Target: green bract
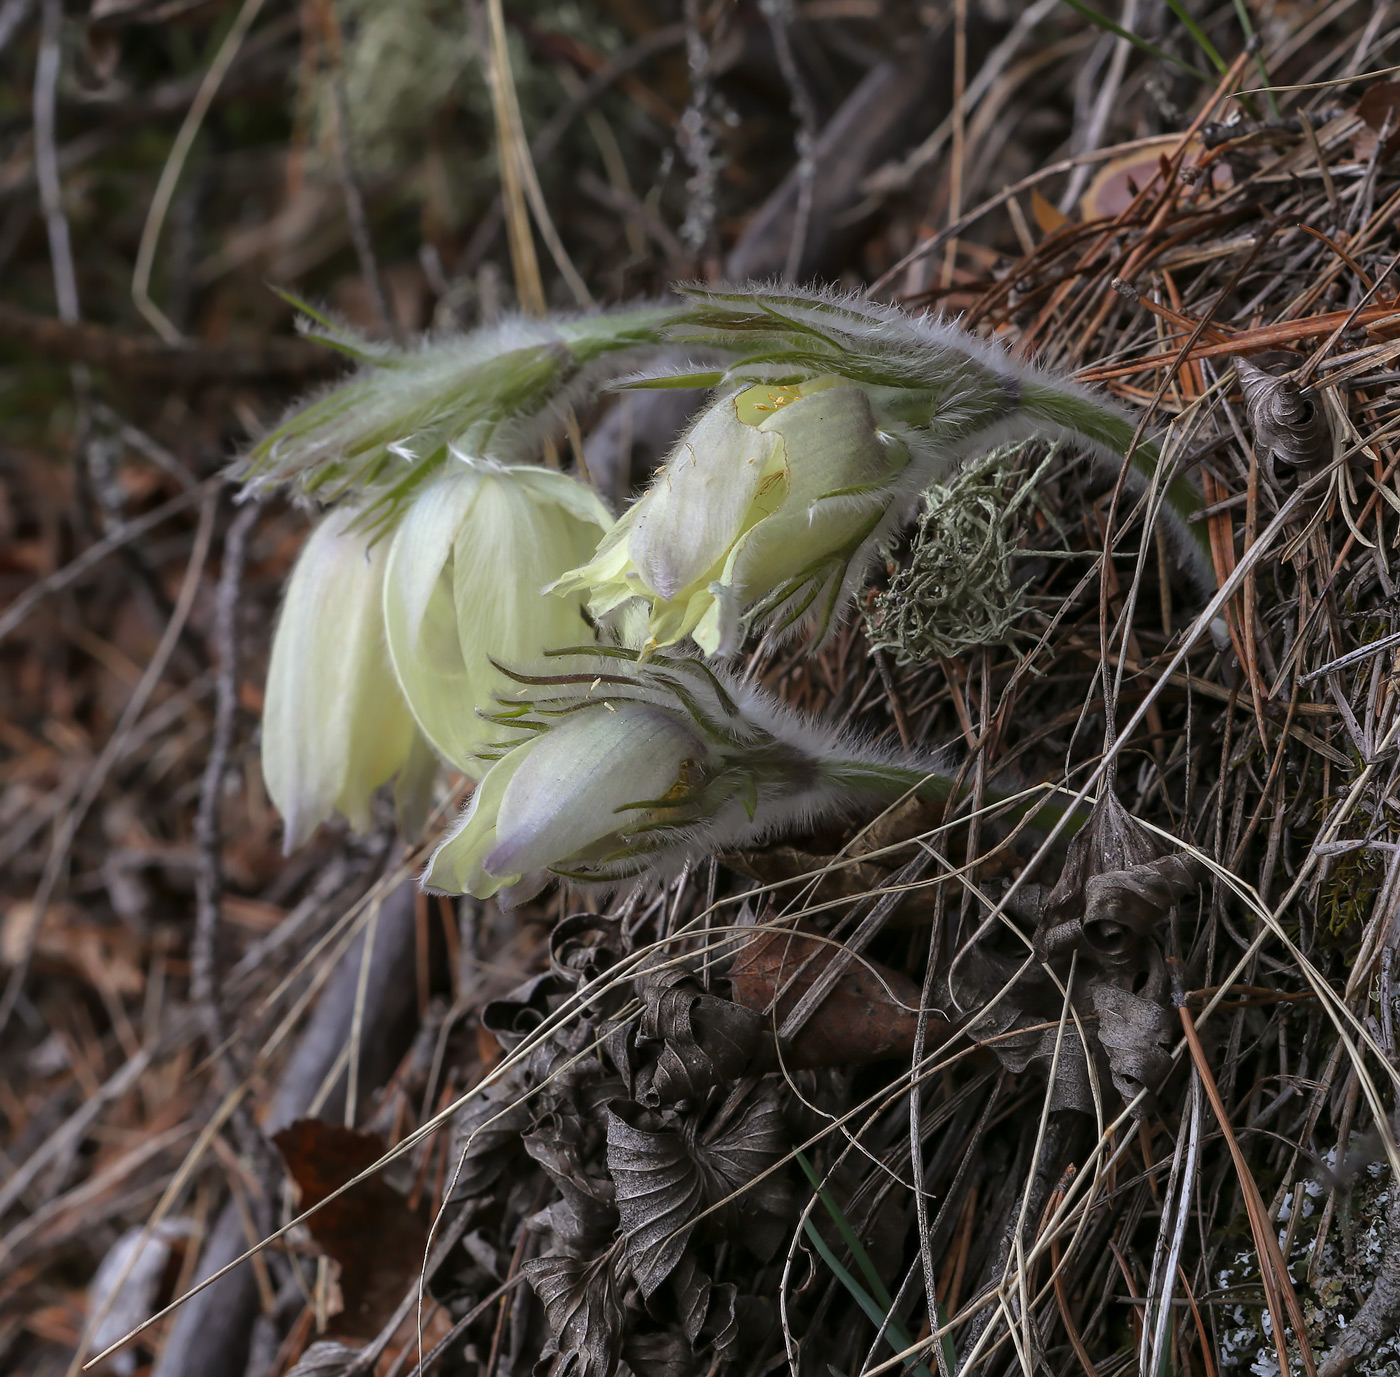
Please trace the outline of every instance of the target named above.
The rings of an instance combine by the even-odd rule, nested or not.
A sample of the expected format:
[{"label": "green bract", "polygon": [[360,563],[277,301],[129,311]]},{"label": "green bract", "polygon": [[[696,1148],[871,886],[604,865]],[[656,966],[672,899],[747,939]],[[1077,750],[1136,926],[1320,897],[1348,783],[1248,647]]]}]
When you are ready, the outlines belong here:
[{"label": "green bract", "polygon": [[542,440],[558,426],[566,408],[595,393],[602,383],[646,355],[626,352],[660,344],[660,329],[674,314],[673,308],[647,307],[544,322],[514,318],[501,325],[409,349],[381,348],[372,353],[330,335],[318,336],[334,347],[347,348],[362,364],[360,374],[295,412],[252,450],[242,467],[245,483],[259,487],[290,481],[329,503],[353,494],[367,523],[391,524],[414,494],[448,465],[453,450],[504,463],[536,459]]},{"label": "green bract", "polygon": [[[719,394],[676,445],[648,491],[607,536],[595,558],[554,585],[561,594],[587,590],[593,615],[605,616],[637,597],[648,606],[648,651],[691,637],[709,655],[736,652],[749,625],[778,633],[805,622],[819,640],[855,592],[887,534],[913,512],[921,493],[975,455],[1015,439],[1066,438],[1100,454],[1119,458],[1133,446],[1134,428],[1125,416],[1085,389],[1026,365],[954,326],[867,302],[771,289],[728,291],[687,288],[688,306],[668,327],[671,338],[741,356],[724,370],[634,378],[632,386],[718,385]],[[1200,499],[1180,479],[1166,490],[1167,508],[1182,529]],[[1199,529],[1184,538],[1201,581],[1211,578]],[[1156,473],[1157,451],[1140,445],[1134,459],[1147,476]]]}]

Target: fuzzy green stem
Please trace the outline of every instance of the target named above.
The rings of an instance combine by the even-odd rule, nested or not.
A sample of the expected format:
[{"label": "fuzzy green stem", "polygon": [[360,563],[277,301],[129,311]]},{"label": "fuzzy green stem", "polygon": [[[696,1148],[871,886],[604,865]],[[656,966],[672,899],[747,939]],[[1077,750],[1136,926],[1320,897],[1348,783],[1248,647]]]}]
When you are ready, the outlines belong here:
[{"label": "fuzzy green stem", "polygon": [[[894,798],[911,794],[926,803],[945,803],[952,797],[955,781],[953,776],[931,769],[894,764],[884,764],[852,760],[826,763],[823,767],[826,777],[836,786],[856,792],[874,793]],[[1006,805],[1006,815],[1017,820],[1030,817],[1040,826],[1053,824],[1070,813],[1066,831],[1071,835],[1089,819],[1083,809],[1072,812],[1049,795],[1040,798],[1018,799],[1002,791],[986,787],[983,792],[984,805],[992,807]]]},{"label": "fuzzy green stem", "polygon": [[[1156,481],[1161,461],[1161,451],[1154,442],[1138,439],[1132,423],[1112,410],[1096,405],[1091,399],[1038,382],[1026,382],[1021,389],[1021,404],[1031,416],[1039,417],[1120,455],[1132,453],[1132,466],[1148,485]],[[1163,504],[1165,514],[1199,575],[1213,588],[1215,577],[1208,532],[1204,524],[1191,518],[1202,509],[1202,499],[1185,476],[1178,476],[1166,485]]]}]

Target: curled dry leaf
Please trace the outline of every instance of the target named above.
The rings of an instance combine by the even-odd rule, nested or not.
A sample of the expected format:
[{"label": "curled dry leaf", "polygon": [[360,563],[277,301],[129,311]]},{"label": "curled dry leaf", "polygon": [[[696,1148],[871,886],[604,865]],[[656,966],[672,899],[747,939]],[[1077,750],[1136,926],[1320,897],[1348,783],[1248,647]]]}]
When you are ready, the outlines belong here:
[{"label": "curled dry leaf", "polygon": [[[1017,981],[1018,965],[974,947],[955,967],[950,982],[956,1005],[972,1012],[964,1030],[975,1042],[987,1046],[1007,1072],[1020,1076],[1033,1067],[1050,1082],[1050,1108],[1054,1111],[1070,1109],[1092,1114],[1094,1107],[1092,1082],[1082,1042],[1073,1019],[1066,1020],[1062,1036],[1060,991],[1033,970]],[[1012,992],[1002,993],[1009,983]]]},{"label": "curled dry leaf", "polygon": [[546,972],[532,978],[503,998],[488,1002],[482,1010],[481,1026],[492,1034],[506,1051],[512,1050],[539,1028],[567,992],[567,986],[554,972]]},{"label": "curled dry leaf", "polygon": [[[922,990],[909,977],[859,956],[847,968],[810,1019],[783,1050],[782,1062],[789,1070],[858,1065],[908,1055],[912,1051]],[[728,975],[735,1002],[764,1016],[766,1026],[779,1025],[840,951],[840,945],[791,929],[760,929],[734,957]],[[929,1015],[926,1046],[933,1048],[951,1032],[950,1025],[937,1014]]]},{"label": "curled dry leaf", "polygon": [[644,1007],[636,1042],[637,1050],[644,1055],[652,1045],[660,1045],[654,1062],[643,1067],[637,1077],[635,1099],[650,1109],[686,1101],[699,1103],[712,1089],[732,1082],[750,1066],[763,1038],[764,1020],[750,1008],[705,993],[698,983],[684,972],[671,971],[644,981],[641,987]]},{"label": "curled dry leaf", "polygon": [[650,1297],[680,1262],[704,1205],[704,1191],[699,1168],[682,1131],[666,1125],[657,1113],[622,1101],[609,1109],[607,1160],[615,1184],[627,1258],[643,1296]]},{"label": "curled dry leaf", "polygon": [[1083,935],[1087,946],[1106,963],[1122,959],[1130,948],[1150,936],[1170,908],[1199,888],[1203,868],[1193,856],[1174,854],[1116,871],[1090,876],[1084,887]]},{"label": "curled dry leaf", "polygon": [[582,1119],[567,1106],[562,1105],[543,1114],[521,1140],[526,1152],[547,1172],[564,1197],[552,1208],[550,1222],[562,1244],[574,1255],[610,1242],[617,1223],[612,1182],[586,1171],[587,1136]]},{"label": "curled dry leaf", "polygon": [[592,1260],[553,1256],[524,1261],[520,1268],[542,1304],[551,1334],[552,1362],[540,1364],[536,1371],[559,1377],[610,1377],[617,1364],[623,1339],[625,1313],[615,1269],[613,1249]]},{"label": "curled dry leaf", "polygon": [[1171,1012],[1159,1002],[1112,985],[1098,984],[1090,992],[1093,1008],[1098,1017],[1098,1038],[1107,1055],[1114,1084],[1125,1100],[1130,1100],[1141,1091],[1154,1089],[1171,1070],[1169,1045],[1174,1023]]},{"label": "curled dry leaf", "polygon": [[531,1123],[532,1115],[528,1105],[519,1103],[520,1090],[513,1079],[496,1084],[472,1099],[454,1120],[451,1155],[452,1182],[449,1199],[455,1203],[462,1203],[486,1192],[518,1156],[520,1139]]},{"label": "curled dry leaf", "polygon": [[[339,1265],[343,1310],[331,1324],[335,1336],[371,1339],[394,1311],[402,1296],[404,1275],[413,1275],[421,1267],[427,1242],[427,1227],[396,1190],[378,1175],[365,1180],[311,1216],[308,1227],[319,1248]],[[299,1189],[301,1209],[316,1205],[370,1166],[384,1153],[384,1141],[378,1136],[316,1119],[299,1119],[272,1137]]]},{"label": "curled dry leaf", "polygon": [[708,1229],[741,1244],[766,1261],[783,1240],[791,1201],[787,1182],[778,1174],[765,1175],[785,1154],[788,1139],[775,1086],[763,1085],[756,1090],[736,1119],[710,1135],[700,1135],[692,1119],[677,1120],[626,1102],[615,1103],[609,1111],[607,1161],[615,1186],[628,1260],[644,1297],[650,1297],[678,1266],[702,1213],[710,1210]]},{"label": "curled dry leaf", "polygon": [[[1055,1065],[1052,1107],[1093,1111],[1091,1057],[1101,1078],[1106,1070],[1125,1100],[1159,1083],[1172,1067],[1165,1045],[1175,1024],[1169,1005],[1164,960],[1155,936],[1172,907],[1200,887],[1203,869],[1194,856],[1164,853],[1167,845],[1128,814],[1111,789],[1102,791],[1088,823],[1070,843],[1059,880],[1044,901],[1032,945],[1038,960],[1029,967],[981,945],[962,955],[949,978],[955,1004],[969,1014],[968,1033],[991,1050],[1007,1070],[1018,1075],[1033,1065],[1046,1074]],[[1067,988],[1074,1015],[1059,1032]],[[1076,951],[1081,956],[1072,985],[1068,957]]]},{"label": "curled dry leaf", "polygon": [[693,1255],[686,1254],[668,1279],[674,1301],[675,1313],[681,1328],[692,1345],[699,1347],[704,1343],[712,1344],[717,1355],[727,1353],[739,1337],[736,1311],[737,1289],[732,1283],[716,1284],[694,1259]]},{"label": "curled dry leaf", "polygon": [[1043,915],[1035,936],[1036,949],[1043,959],[1074,948],[1085,950],[1107,968],[1129,967],[1139,960],[1138,953],[1173,905],[1199,887],[1202,870],[1195,858],[1178,853],[1166,854],[1166,845],[1128,814],[1111,789],[1102,791],[1087,824],[1071,841],[1059,880],[1045,900]]},{"label": "curled dry leaf", "polygon": [[590,913],[567,916],[555,926],[550,937],[551,966],[556,976],[573,984],[588,983],[616,966],[628,948],[618,920]]},{"label": "curled dry leaf", "polygon": [[1282,464],[1301,469],[1314,469],[1331,459],[1333,451],[1332,434],[1325,407],[1311,391],[1302,389],[1276,368],[1285,370],[1301,361],[1290,355],[1269,354],[1257,360],[1238,357],[1234,360],[1257,450],[1273,465]]}]

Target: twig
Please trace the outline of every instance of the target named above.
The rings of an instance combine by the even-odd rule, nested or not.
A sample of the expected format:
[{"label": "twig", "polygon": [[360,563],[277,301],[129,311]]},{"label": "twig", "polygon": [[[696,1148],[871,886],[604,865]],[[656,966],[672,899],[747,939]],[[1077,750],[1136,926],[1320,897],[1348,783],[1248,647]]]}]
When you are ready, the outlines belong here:
[{"label": "twig", "polygon": [[79,319],[79,301],[68,220],[63,207],[55,139],[55,100],[61,61],[62,0],[43,0],[40,47],[35,72],[33,99],[33,118],[36,172],[47,231],[59,319],[70,325]]},{"label": "twig", "polygon": [[396,333],[373,246],[363,194],[355,170],[351,149],[349,114],[345,90],[343,44],[334,0],[319,0],[318,6],[323,34],[330,57],[328,79],[331,97],[330,133],[336,167],[352,241],[364,283],[381,331],[391,339]]},{"label": "twig", "polygon": [[43,355],[65,361],[85,363],[125,375],[152,379],[168,389],[196,383],[280,377],[316,377],[344,368],[343,358],[322,346],[297,338],[270,338],[251,343],[211,343],[186,341],[176,344],[79,321],[68,322],[28,312],[0,301],[0,339],[16,342]]},{"label": "twig", "polygon": [[34,5],[34,0],[6,0],[0,8],[0,52],[1,54],[29,17]]},{"label": "twig", "polygon": [[201,781],[194,831],[197,854],[195,921],[190,950],[192,1000],[199,1009],[210,1048],[222,1049],[221,1060],[228,1055],[215,976],[215,947],[219,921],[222,884],[221,810],[238,700],[239,649],[237,619],[248,534],[261,512],[257,500],[251,500],[238,511],[225,536],[223,565],[216,591],[213,638],[216,673],[214,724],[207,763]]},{"label": "twig", "polygon": [[140,517],[133,519],[87,549],[68,564],[26,589],[0,616],[0,642],[22,624],[38,603],[48,596],[79,583],[107,557],[169,519],[208,497],[210,493],[224,486],[225,480],[221,475],[207,479]]},{"label": "twig", "polygon": [[815,149],[818,132],[817,113],[809,90],[795,59],[789,29],[792,18],[791,0],[760,0],[760,6],[771,35],[780,70],[788,90],[792,111],[798,122],[794,140],[797,153],[797,202],[783,277],[791,281],[797,278],[803,258],[811,219],[817,166]]}]

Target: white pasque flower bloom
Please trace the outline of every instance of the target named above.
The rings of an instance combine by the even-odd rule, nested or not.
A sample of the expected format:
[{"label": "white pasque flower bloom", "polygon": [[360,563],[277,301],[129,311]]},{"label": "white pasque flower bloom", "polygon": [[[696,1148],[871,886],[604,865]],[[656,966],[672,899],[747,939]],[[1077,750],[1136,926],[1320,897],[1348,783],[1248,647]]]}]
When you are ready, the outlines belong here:
[{"label": "white pasque flower bloom", "polygon": [[738,647],[747,619],[771,617],[785,627],[811,615],[823,631],[876,543],[909,504],[909,453],[906,445],[878,424],[866,390],[835,375],[823,375],[798,383],[758,383],[720,397],[692,424],[648,491],[616,524],[591,560],[553,585],[559,595],[588,590],[590,611],[601,618],[638,596],[651,605],[646,653],[690,636],[709,654],[730,654]]},{"label": "white pasque flower bloom", "polygon": [[449,472],[417,495],[389,541],[383,591],[383,617],[389,651],[402,693],[423,732],[442,757],[474,779],[482,776],[481,750],[490,743],[492,728],[480,714],[499,711],[498,697],[520,688],[496,666],[528,671],[540,665],[546,650],[593,644],[595,633],[584,617],[582,594],[564,598],[543,596],[544,586],[591,553],[612,516],[589,487],[561,473],[533,466],[503,466],[458,455]]},{"label": "white pasque flower bloom", "polygon": [[273,643],[263,714],[262,764],[269,795],[284,817],[286,849],[297,847],[336,810],[359,831],[368,828],[370,799],[375,790],[411,760],[416,734],[414,719],[398,687],[385,642],[381,607],[388,546],[355,529],[356,512],[344,506],[326,515],[308,538],[290,578]]},{"label": "white pasque flower bloom", "polygon": [[940,796],[947,781],[918,764],[862,746],[793,712],[763,692],[719,676],[697,659],[654,658],[645,664],[633,663],[630,651],[571,657],[575,671],[527,680],[552,695],[502,712],[497,719],[529,734],[503,746],[463,815],[433,854],[423,881],[429,889],[519,902],[539,890],[551,871],[585,883],[611,885],[643,874],[674,874],[686,861],[758,842],[839,814],[863,799],[917,790]]}]

